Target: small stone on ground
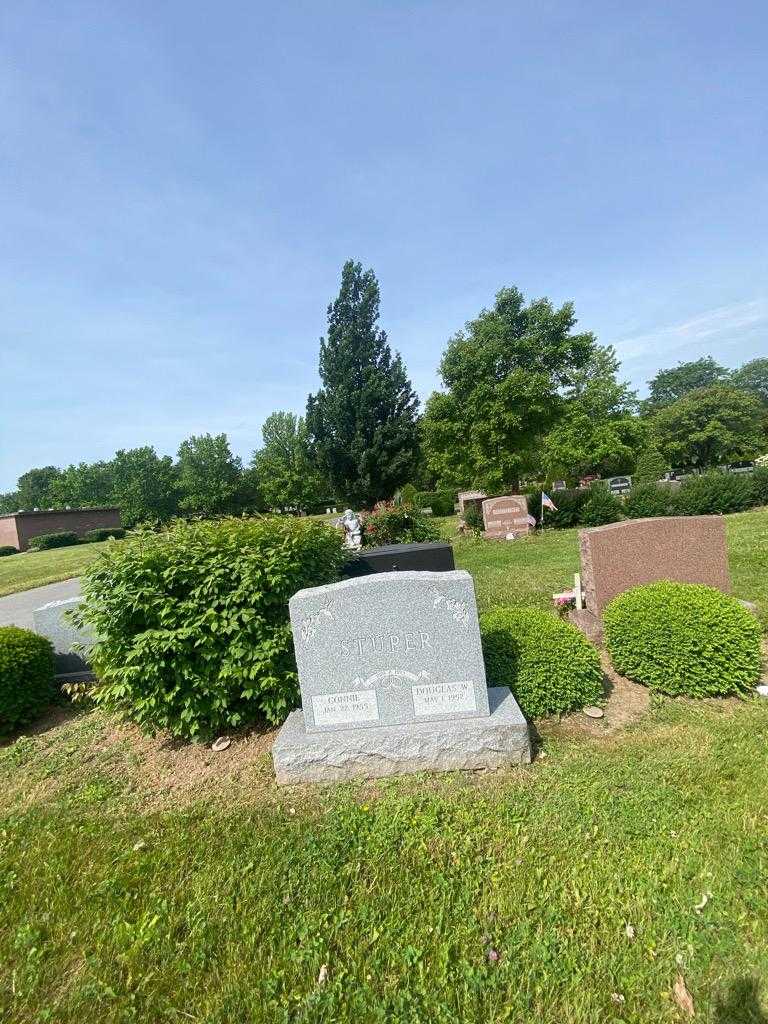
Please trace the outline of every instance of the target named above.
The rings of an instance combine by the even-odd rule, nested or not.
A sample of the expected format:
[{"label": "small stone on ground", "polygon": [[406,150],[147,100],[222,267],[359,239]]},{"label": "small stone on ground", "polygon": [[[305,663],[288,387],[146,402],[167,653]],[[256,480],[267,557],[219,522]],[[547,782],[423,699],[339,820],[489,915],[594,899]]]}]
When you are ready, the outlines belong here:
[{"label": "small stone on ground", "polygon": [[601,708],[594,706],[588,706],[583,709],[585,715],[589,717],[594,719],[598,719],[604,717],[604,712]]}]

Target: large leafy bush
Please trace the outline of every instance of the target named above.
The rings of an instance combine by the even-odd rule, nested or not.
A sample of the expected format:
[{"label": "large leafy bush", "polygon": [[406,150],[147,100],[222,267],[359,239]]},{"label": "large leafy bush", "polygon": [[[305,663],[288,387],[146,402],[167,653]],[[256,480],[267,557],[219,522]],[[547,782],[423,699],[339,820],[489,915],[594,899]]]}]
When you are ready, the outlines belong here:
[{"label": "large leafy bush", "polygon": [[53,647],[48,640],[30,631],[13,626],[0,627],[0,734],[4,734],[30,721],[51,702],[55,692]]},{"label": "large leafy bush", "polygon": [[598,652],[577,628],[547,612],[531,608],[497,608],[481,617],[480,626],[489,685],[506,685],[510,687],[524,713],[530,717],[566,712],[599,701],[602,696],[602,675]]},{"label": "large leafy bush", "polygon": [[365,546],[375,546],[399,543],[410,543],[436,541],[440,539],[439,528],[418,509],[412,506],[389,503],[378,503],[372,511],[363,517],[363,542]]},{"label": "large leafy bush", "polygon": [[288,613],[288,599],[300,588],[336,581],[343,559],[340,532],[314,520],[279,517],[176,523],[160,534],[139,530],[122,543],[109,546],[89,568],[82,583],[86,604],[81,616],[91,624],[98,639],[90,658],[100,682],[93,692],[95,701],[151,733],[163,729],[183,738],[203,738],[264,716],[271,722],[280,722],[298,700],[297,676]]},{"label": "large leafy bush", "polygon": [[76,532],[70,531],[59,532],[39,535],[32,538],[29,543],[29,548],[37,550],[47,550],[60,547],[75,545],[79,543],[79,538]]},{"label": "large leafy bush", "polygon": [[734,598],[702,585],[662,581],[631,589],[615,598],[605,609],[603,615],[605,642],[617,672],[664,694],[694,697],[717,696],[745,692],[758,681],[760,673],[762,631],[757,619]]},{"label": "large leafy bush", "polygon": [[720,472],[712,472],[700,476],[688,477],[682,484],[674,499],[674,506],[677,514],[686,515],[721,514],[742,511],[756,504],[753,482],[748,475],[738,475]]}]

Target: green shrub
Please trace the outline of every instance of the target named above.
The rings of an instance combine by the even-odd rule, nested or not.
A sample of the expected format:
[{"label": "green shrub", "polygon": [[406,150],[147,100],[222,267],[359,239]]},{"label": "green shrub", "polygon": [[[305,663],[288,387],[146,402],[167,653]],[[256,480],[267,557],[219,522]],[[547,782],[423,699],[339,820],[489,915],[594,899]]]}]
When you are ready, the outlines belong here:
[{"label": "green shrub", "polygon": [[[584,488],[574,488],[572,489],[547,492],[556,507],[556,512],[545,508],[544,517],[544,523],[545,527],[564,528],[574,527],[579,524],[581,511],[591,496],[591,492]],[[527,499],[529,512],[539,520],[541,511],[541,489],[528,495]]]},{"label": "green shrub", "polygon": [[435,516],[444,517],[453,515],[455,510],[455,496],[454,492],[448,491],[423,491],[416,493],[415,502],[418,508],[431,508]]},{"label": "green shrub", "polygon": [[163,729],[183,738],[203,738],[252,721],[261,715],[276,724],[298,701],[297,675],[288,612],[288,599],[299,589],[336,581],[344,557],[340,532],[316,520],[288,517],[173,523],[161,533],[138,529],[119,545],[110,545],[86,571],[82,582],[86,604],[78,619],[89,622],[99,639],[90,657],[100,683],[93,691],[94,701],[152,733]]},{"label": "green shrub", "polygon": [[599,653],[575,626],[544,611],[531,608],[497,608],[481,617],[480,626],[489,685],[506,685],[510,687],[524,713],[530,717],[561,713],[600,701],[603,693]]},{"label": "green shrub", "polygon": [[734,598],[703,585],[662,581],[632,589],[616,597],[606,608],[603,615],[605,643],[618,672],[661,693],[694,697],[718,696],[746,692],[760,677],[762,631],[757,619]]},{"label": "green shrub", "polygon": [[87,531],[83,536],[82,542],[87,543],[100,542],[105,541],[111,538],[118,539],[122,539],[125,535],[126,531],[122,528],[98,528]]},{"label": "green shrub", "polygon": [[663,477],[668,468],[666,460],[657,447],[651,445],[639,455],[633,475],[633,482],[639,485],[656,483]]},{"label": "green shrub", "polygon": [[741,511],[753,506],[756,502],[752,481],[748,475],[738,475],[714,471],[700,476],[688,477],[675,494],[674,501],[677,514],[689,515],[722,514]]},{"label": "green shrub", "polygon": [[483,532],[485,527],[481,505],[475,502],[466,503],[464,507],[463,517],[464,521],[469,528],[476,531]]},{"label": "green shrub", "polygon": [[665,516],[676,514],[675,510],[676,506],[675,495],[669,487],[653,483],[648,483],[633,487],[625,500],[623,510],[625,517],[632,519]]},{"label": "green shrub", "polygon": [[53,648],[48,640],[30,631],[13,626],[2,626],[0,630],[0,734],[5,734],[30,721],[50,703],[55,693]]},{"label": "green shrub", "polygon": [[4,545],[0,547],[0,557],[10,556],[18,553],[18,549],[12,546]]},{"label": "green shrub", "polygon": [[76,532],[69,531],[65,531],[55,533],[38,535],[30,540],[29,547],[36,550],[47,550],[60,547],[75,545],[79,543],[79,538]]},{"label": "green shrub", "polygon": [[611,493],[605,485],[597,484],[589,488],[589,496],[579,513],[578,523],[584,527],[593,527],[613,523],[622,519],[622,503],[618,497]]},{"label": "green shrub", "polygon": [[400,503],[406,505],[410,505],[412,506],[416,504],[417,496],[417,490],[415,486],[409,483],[402,488],[400,492]]},{"label": "green shrub", "polygon": [[402,543],[426,542],[440,540],[440,533],[436,525],[416,507],[386,503],[379,503],[372,511],[363,516],[363,542],[365,546],[375,546]]},{"label": "green shrub", "polygon": [[753,494],[754,503],[758,505],[768,505],[768,467],[757,467],[751,476],[750,482]]}]

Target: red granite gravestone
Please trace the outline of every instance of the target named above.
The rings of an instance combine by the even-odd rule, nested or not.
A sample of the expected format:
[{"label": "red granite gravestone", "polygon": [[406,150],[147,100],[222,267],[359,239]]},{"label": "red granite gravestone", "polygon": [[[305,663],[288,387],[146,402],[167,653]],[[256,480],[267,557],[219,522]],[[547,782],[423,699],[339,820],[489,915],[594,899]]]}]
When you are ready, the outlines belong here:
[{"label": "red granite gravestone", "polygon": [[579,531],[581,582],[585,608],[571,613],[571,619],[593,639],[600,638],[602,610],[614,597],[633,587],[661,580],[705,584],[727,593],[731,590],[725,534],[725,519],[721,516],[664,517],[630,520]]},{"label": "red granite gravestone", "polygon": [[514,495],[487,499],[483,501],[482,507],[485,530],[483,536],[487,539],[510,539],[514,537],[527,535],[530,531],[531,525],[528,519],[527,498],[523,495]]},{"label": "red granite gravestone", "polygon": [[487,496],[486,492],[479,490],[475,490],[473,491],[464,491],[458,493],[459,514],[463,515],[466,503],[470,501],[474,502],[478,501],[482,502]]}]

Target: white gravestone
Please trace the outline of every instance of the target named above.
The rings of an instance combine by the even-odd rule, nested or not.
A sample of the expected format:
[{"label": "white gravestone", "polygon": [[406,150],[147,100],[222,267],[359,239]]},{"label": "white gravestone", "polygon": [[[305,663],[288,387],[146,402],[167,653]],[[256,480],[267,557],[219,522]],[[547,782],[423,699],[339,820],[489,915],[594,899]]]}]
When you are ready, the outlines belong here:
[{"label": "white gravestone", "polygon": [[278,782],[316,781],[434,769],[492,767],[530,759],[527,724],[507,688],[487,689],[472,577],[465,571],[433,572],[402,571],[369,575],[299,592],[289,602],[303,708],[291,714],[274,746],[273,754]]}]

